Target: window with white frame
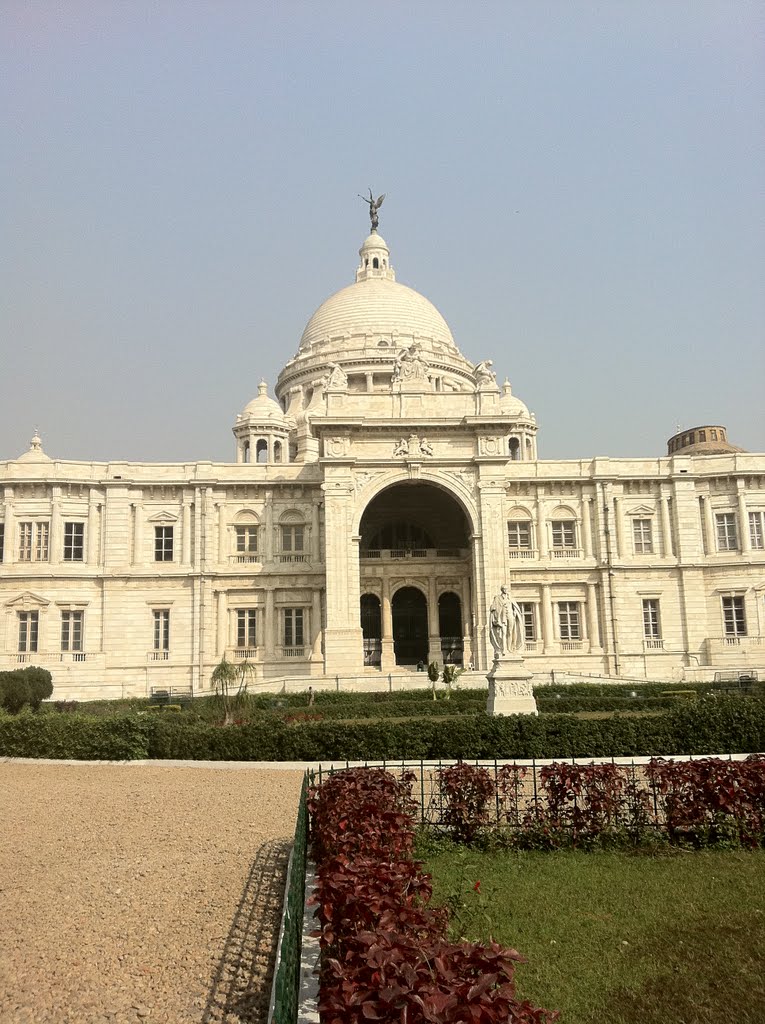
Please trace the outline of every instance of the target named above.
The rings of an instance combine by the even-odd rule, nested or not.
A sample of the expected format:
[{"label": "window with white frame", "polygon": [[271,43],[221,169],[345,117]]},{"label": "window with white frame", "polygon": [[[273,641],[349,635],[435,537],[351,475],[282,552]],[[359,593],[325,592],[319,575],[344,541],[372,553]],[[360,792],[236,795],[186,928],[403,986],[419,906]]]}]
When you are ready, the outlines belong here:
[{"label": "window with white frame", "polygon": [[83,652],[83,636],[84,612],[80,610],[70,610],[61,612],[61,652]]},{"label": "window with white frame", "polygon": [[252,608],[236,609],[236,647],[240,650],[257,647],[257,640],[256,628],[257,614],[256,609]]},{"label": "window with white frame", "polygon": [[643,626],[643,633],[645,642],[656,642],[661,640],[661,627],[659,613],[659,599],[650,598],[642,600]]},{"label": "window with white frame", "polygon": [[725,638],[731,639],[747,636],[744,596],[722,596],[723,625]]},{"label": "window with white frame", "polygon": [[572,519],[558,519],[551,522],[552,538],[552,545],[553,549],[564,549],[568,550],[576,548],[576,521]]},{"label": "window with white frame", "polygon": [[49,561],[49,522],[19,522],[19,561]]},{"label": "window with white frame", "polygon": [[84,523],[78,522],[64,522],[64,538],[63,559],[66,561],[82,561],[84,557]]},{"label": "window with white frame", "polygon": [[755,550],[763,550],[765,547],[765,511],[748,512],[751,548]]},{"label": "window with white frame", "polygon": [[170,609],[155,609],[153,612],[153,650],[156,652],[169,652],[170,627]]},{"label": "window with white frame", "polygon": [[304,645],[304,608],[285,608],[283,611],[283,646],[286,648],[302,648]]},{"label": "window with white frame", "polygon": [[653,553],[653,524],[651,518],[635,518],[633,521],[633,536],[634,550],[635,554],[649,554]]},{"label": "window with white frame", "polygon": [[289,560],[300,561],[304,560],[305,552],[305,528],[303,524],[286,524],[281,526],[281,554],[282,560]]},{"label": "window with white frame", "polygon": [[532,528],[530,520],[519,519],[509,521],[507,525],[508,535],[508,545],[511,552],[516,551],[530,551],[532,547]]},{"label": "window with white frame", "polygon": [[580,603],[576,602],[559,602],[558,606],[560,637],[562,641],[577,641],[581,639]]},{"label": "window with white frame", "polygon": [[519,602],[523,624],[525,642],[535,642],[537,638],[536,613],[536,605],[532,602]]},{"label": "window with white frame", "polygon": [[717,513],[715,517],[717,536],[717,549],[720,551],[732,551],[738,549],[737,531],[736,524],[736,515],[733,511],[732,512]]},{"label": "window with white frame", "polygon": [[256,560],[258,549],[258,527],[255,525],[235,525],[236,552],[239,557],[251,560]]},{"label": "window with white frame", "polygon": [[155,527],[154,561],[173,561],[173,526],[169,525],[163,525]]},{"label": "window with white frame", "polygon": [[18,651],[21,653],[33,653],[38,651],[39,621],[39,611],[22,611],[18,613]]}]

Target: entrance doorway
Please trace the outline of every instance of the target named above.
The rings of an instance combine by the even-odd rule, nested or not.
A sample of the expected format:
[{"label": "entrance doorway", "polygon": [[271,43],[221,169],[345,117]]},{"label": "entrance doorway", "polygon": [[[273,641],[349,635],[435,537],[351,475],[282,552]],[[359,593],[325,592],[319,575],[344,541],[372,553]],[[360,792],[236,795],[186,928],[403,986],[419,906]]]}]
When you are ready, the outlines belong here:
[{"label": "entrance doorway", "polygon": [[428,615],[426,598],[420,590],[414,587],[403,587],[395,593],[391,601],[392,621],[395,660],[397,665],[415,665],[420,662],[428,663]]},{"label": "entrance doorway", "polygon": [[440,597],[438,602],[439,620],[439,630],[443,663],[459,665],[463,664],[463,647],[461,603],[460,598],[455,592],[444,592]]},{"label": "entrance doorway", "polygon": [[361,621],[364,650],[364,666],[380,667],[382,644],[381,640],[382,634],[381,609],[380,598],[373,594],[368,593],[361,595]]}]

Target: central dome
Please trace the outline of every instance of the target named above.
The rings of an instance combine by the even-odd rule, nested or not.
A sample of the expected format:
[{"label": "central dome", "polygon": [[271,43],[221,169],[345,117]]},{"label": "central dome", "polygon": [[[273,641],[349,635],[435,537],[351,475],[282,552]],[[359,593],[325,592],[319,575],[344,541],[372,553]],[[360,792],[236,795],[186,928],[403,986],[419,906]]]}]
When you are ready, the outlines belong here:
[{"label": "central dome", "polygon": [[305,353],[325,344],[334,347],[333,342],[347,343],[352,339],[364,336],[367,344],[396,344],[397,340],[414,337],[453,349],[455,345],[451,332],[443,316],[429,300],[411,288],[385,277],[375,277],[360,280],[338,291],[319,306],[308,322],[300,341],[300,352]]}]

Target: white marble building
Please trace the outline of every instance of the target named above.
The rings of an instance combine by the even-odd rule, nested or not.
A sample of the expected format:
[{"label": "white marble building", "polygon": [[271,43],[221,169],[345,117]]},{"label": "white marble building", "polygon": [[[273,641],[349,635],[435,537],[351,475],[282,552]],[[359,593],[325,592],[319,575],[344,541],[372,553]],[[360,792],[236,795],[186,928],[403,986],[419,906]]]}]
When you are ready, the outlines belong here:
[{"label": "white marble building", "polygon": [[486,629],[487,607],[502,583],[509,582],[524,614],[526,665],[540,676],[555,670],[659,679],[706,678],[719,670],[765,668],[765,457],[718,444],[712,455],[675,437],[670,457],[549,461],[537,459],[537,422],[507,384],[498,385],[490,364],[471,362],[457,347],[445,320],[425,297],[396,281],[387,244],[374,230],[361,246],[356,280],[323,303],[308,322],[296,354],[280,372],[273,401],[264,383],[234,423],[235,461],[228,463],[90,463],[51,459],[36,436],[21,457],[1,463],[0,669],[40,663],[52,671],[58,697],[141,695],[158,686],[208,688],[211,671],[221,658],[252,661],[263,687],[278,687],[285,678],[384,681],[424,660],[454,660],[486,672],[492,659]]}]

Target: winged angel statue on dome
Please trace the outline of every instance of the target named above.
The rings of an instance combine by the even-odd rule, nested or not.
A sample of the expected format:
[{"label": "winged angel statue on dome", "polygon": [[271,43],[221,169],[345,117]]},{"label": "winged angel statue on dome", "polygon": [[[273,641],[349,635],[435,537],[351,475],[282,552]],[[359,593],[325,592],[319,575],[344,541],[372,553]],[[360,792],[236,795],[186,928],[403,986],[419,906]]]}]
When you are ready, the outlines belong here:
[{"label": "winged angel statue on dome", "polygon": [[369,191],[369,198],[359,194],[357,195],[365,202],[369,204],[369,212],[371,224],[371,230],[376,231],[379,224],[378,212],[385,198],[386,194],[382,194],[375,200],[370,186]]}]

